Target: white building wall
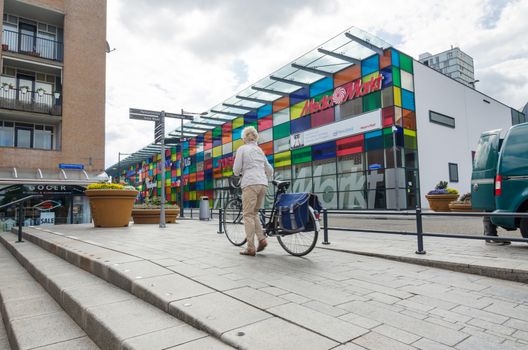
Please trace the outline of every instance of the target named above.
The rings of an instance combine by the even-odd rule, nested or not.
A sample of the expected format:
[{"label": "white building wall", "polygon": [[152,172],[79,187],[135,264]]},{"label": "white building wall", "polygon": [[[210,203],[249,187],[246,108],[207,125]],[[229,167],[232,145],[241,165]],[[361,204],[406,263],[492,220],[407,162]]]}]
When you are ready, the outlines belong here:
[{"label": "white building wall", "polygon": [[[512,124],[510,107],[503,104],[414,60],[414,77],[418,148],[421,201],[422,207],[427,208],[428,203],[424,196],[441,180],[448,181],[449,177],[448,163],[454,163],[458,164],[459,183],[449,183],[449,187],[455,188],[462,194],[470,191],[470,184],[472,168],[472,153],[475,149],[481,133],[488,130],[509,128]],[[453,128],[429,122],[429,110],[454,118],[457,127]]]}]

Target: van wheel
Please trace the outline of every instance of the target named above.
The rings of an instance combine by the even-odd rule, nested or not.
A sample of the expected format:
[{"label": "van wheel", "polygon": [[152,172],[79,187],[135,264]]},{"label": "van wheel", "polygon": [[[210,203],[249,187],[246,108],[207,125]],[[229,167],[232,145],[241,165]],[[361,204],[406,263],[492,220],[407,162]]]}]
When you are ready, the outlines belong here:
[{"label": "van wheel", "polygon": [[[521,232],[521,234],[523,237],[524,238],[528,238],[528,218],[521,218],[519,227]],[[526,212],[527,214],[528,212],[528,211]]]}]

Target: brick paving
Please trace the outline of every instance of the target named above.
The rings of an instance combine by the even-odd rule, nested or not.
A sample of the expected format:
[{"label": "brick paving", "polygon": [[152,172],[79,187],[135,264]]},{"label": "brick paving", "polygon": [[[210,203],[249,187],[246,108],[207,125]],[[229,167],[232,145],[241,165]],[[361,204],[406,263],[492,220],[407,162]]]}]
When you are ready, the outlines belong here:
[{"label": "brick paving", "polygon": [[[239,248],[232,246],[223,235],[216,234],[217,223],[185,220],[161,230],[155,225],[134,226],[117,229],[95,229],[88,225],[54,226],[48,230],[69,236],[72,242],[79,240],[118,252],[142,258],[202,284],[224,295],[226,304],[231,299],[253,305],[267,314],[279,317],[255,323],[253,327],[266,334],[266,324],[281,319],[292,325],[300,326],[329,340],[320,348],[352,349],[528,349],[528,286],[521,283],[337,251],[318,248],[304,258],[290,257],[273,239],[265,252],[253,258],[238,255]],[[440,256],[448,251],[452,259],[488,261],[501,266],[517,265],[524,268],[528,263],[523,253],[527,253],[525,245],[515,244],[509,247],[488,247],[481,242],[426,239],[427,256]],[[415,244],[411,237],[330,232],[331,247],[337,249],[378,249],[382,247],[405,254],[414,254]],[[52,236],[41,229],[28,229],[35,234]],[[207,294],[202,299],[207,302]]]}]

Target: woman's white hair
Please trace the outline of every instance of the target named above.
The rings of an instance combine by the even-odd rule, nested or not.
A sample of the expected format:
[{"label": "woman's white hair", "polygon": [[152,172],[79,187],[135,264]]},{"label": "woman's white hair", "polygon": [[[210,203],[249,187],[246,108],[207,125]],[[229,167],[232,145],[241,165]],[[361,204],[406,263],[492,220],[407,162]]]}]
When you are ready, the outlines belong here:
[{"label": "woman's white hair", "polygon": [[242,132],[242,138],[245,143],[258,141],[258,137],[259,138],[257,130],[252,126],[247,126],[249,127],[245,127]]}]

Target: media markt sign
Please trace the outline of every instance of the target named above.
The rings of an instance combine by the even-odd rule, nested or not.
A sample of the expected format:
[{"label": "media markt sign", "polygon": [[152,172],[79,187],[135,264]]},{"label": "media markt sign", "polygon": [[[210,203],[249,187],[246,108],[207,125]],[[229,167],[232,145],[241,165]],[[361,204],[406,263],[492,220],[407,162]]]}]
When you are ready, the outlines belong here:
[{"label": "media markt sign", "polygon": [[352,99],[363,96],[369,93],[376,91],[381,90],[383,75],[380,74],[379,76],[371,78],[369,82],[364,82],[360,79],[342,86],[335,88],[331,96],[324,96],[320,101],[316,101],[313,98],[306,101],[301,112],[300,117],[321,111],[336,105],[342,104]]}]

